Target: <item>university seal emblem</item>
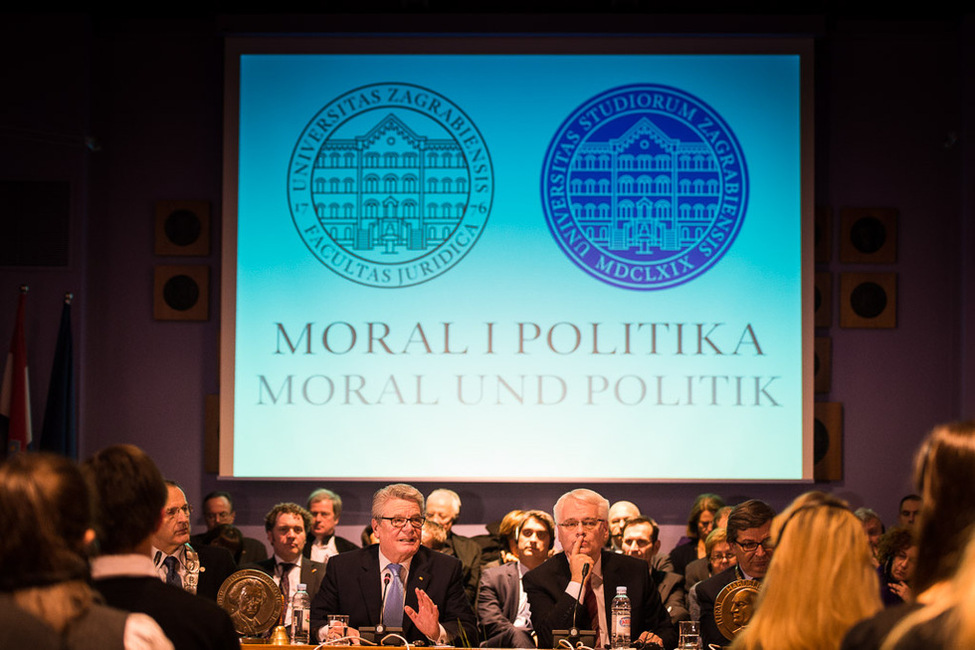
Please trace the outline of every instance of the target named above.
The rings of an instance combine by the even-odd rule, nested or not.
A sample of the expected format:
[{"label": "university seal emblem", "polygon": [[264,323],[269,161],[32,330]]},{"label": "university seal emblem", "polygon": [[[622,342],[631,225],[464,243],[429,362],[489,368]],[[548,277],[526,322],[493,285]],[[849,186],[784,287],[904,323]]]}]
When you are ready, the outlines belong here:
[{"label": "university seal emblem", "polygon": [[628,289],[647,290],[669,288],[694,279],[709,270],[731,247],[744,221],[748,197],[748,176],[743,152],[732,130],[710,106],[687,92],[663,85],[639,84],[618,87],[598,95],[578,107],[562,124],[547,149],[542,172],[542,203],[548,227],[563,252],[584,271],[602,282]]},{"label": "university seal emblem", "polygon": [[493,199],[493,169],[488,149],[477,127],[460,107],[433,90],[405,83],[383,83],[359,87],[334,98],[312,118],[299,137],[290,160],[287,183],[289,206],[296,229],[311,253],[329,269],[348,280],[368,286],[386,288],[408,287],[432,280],[455,266],[474,246],[485,227]]}]

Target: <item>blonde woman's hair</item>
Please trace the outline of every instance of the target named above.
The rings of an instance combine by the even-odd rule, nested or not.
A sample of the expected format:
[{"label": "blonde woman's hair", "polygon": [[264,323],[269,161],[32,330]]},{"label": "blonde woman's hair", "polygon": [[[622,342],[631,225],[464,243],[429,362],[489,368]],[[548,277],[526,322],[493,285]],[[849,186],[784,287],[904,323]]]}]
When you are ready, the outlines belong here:
[{"label": "blonde woman's hair", "polygon": [[798,507],[793,504],[777,517],[772,529],[778,531],[778,543],[757,599],[755,613],[747,628],[738,635],[733,646],[736,650],[820,648],[838,648],[844,635],[853,624],[876,613],[881,607],[878,580],[871,561],[869,546],[861,522],[838,500],[820,493],[816,495],[803,495],[796,501],[805,504]]}]

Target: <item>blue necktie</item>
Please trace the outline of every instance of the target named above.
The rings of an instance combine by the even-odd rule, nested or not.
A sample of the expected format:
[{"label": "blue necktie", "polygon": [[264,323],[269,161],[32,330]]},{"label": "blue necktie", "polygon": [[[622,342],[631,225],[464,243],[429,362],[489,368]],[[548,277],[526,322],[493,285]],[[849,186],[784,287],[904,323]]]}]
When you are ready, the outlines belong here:
[{"label": "blue necktie", "polygon": [[400,577],[401,568],[401,564],[391,563],[387,565],[387,569],[391,572],[392,576],[387,590],[383,621],[387,627],[402,627],[404,611],[404,588]]},{"label": "blue necktie", "polygon": [[178,572],[178,560],[173,556],[168,556],[163,560],[163,564],[167,567],[168,572],[167,574],[166,583],[182,589],[182,581]]}]

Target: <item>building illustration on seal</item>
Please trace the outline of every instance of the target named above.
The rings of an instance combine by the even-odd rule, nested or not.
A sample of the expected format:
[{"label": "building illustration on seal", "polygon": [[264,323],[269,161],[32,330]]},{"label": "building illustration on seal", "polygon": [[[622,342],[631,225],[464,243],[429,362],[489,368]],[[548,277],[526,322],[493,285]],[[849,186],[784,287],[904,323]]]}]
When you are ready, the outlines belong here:
[{"label": "building illustration on seal", "polygon": [[344,249],[369,253],[376,261],[384,256],[413,251],[420,253],[433,249],[445,242],[461,223],[467,207],[470,185],[470,171],[461,148],[455,140],[431,138],[417,133],[393,113],[387,113],[365,134],[345,139],[329,138],[320,149],[314,163],[311,192],[315,213],[322,230]]},{"label": "building illustration on seal", "polygon": [[650,118],[643,116],[619,136],[601,142],[588,140],[578,148],[571,164],[568,191],[573,218],[588,240],[604,250],[629,252],[637,257],[680,251],[697,242],[708,230],[716,218],[720,199],[720,173],[712,149],[701,140],[683,141],[659,128]]}]

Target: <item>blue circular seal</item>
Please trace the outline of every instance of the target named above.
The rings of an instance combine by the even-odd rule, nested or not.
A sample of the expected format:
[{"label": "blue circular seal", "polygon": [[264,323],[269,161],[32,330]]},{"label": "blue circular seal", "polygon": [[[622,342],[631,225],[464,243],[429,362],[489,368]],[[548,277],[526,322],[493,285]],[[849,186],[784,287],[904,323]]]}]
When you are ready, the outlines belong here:
[{"label": "blue circular seal", "polygon": [[636,84],[613,88],[581,104],[561,125],[546,152],[541,181],[542,202],[548,227],[561,249],[576,265],[600,281],[626,289],[651,290],[673,287],[693,279],[709,270],[729,249],[741,227],[747,207],[748,177],[744,156],[735,135],[719,114],[697,97],[679,89],[657,84]]},{"label": "blue circular seal", "polygon": [[477,242],[485,226],[493,201],[494,173],[489,151],[477,127],[460,107],[433,90],[406,83],[378,83],[352,89],[328,102],[308,123],[294,147],[287,173],[288,204],[295,227],[309,250],[328,268],[348,280],[372,287],[393,288],[412,286],[434,279],[455,266]]}]

